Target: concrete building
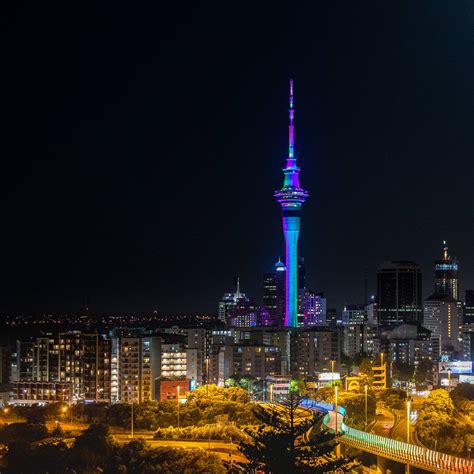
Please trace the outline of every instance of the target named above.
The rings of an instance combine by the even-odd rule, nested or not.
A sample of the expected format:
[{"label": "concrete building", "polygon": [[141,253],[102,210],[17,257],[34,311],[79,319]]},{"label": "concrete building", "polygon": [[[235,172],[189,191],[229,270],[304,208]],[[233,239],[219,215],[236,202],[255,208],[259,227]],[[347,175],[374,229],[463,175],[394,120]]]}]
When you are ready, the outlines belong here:
[{"label": "concrete building", "polygon": [[157,400],[156,382],[161,374],[161,347],[162,341],[161,337],[145,336],[132,336],[130,337],[121,337],[119,341],[118,356],[119,390],[119,400],[123,403],[140,403],[144,401]]},{"label": "concrete building", "polygon": [[396,363],[406,364],[416,367],[420,361],[425,359],[433,361],[433,346],[431,336],[431,332],[427,329],[419,325],[411,323],[400,323],[400,324],[384,327],[379,330],[374,340],[374,353],[379,354],[383,353],[389,365]]},{"label": "concrete building", "polygon": [[449,256],[449,249],[445,240],[443,243],[443,256],[441,260],[435,260],[435,293],[441,295],[450,295],[456,302],[460,298],[459,294],[458,265],[457,261]]},{"label": "concrete building", "polygon": [[459,327],[461,326],[463,309],[461,303],[453,299],[450,294],[441,295],[435,293],[425,300],[424,305],[424,326],[431,331],[431,336],[433,343],[434,356],[437,358],[443,354],[450,355],[461,351]]},{"label": "concrete building", "polygon": [[342,346],[342,339],[340,331],[321,328],[314,328],[312,329],[295,331],[291,333],[291,373],[295,376],[308,377],[306,376],[314,377],[316,373],[331,369],[331,361],[335,361],[339,365]]}]

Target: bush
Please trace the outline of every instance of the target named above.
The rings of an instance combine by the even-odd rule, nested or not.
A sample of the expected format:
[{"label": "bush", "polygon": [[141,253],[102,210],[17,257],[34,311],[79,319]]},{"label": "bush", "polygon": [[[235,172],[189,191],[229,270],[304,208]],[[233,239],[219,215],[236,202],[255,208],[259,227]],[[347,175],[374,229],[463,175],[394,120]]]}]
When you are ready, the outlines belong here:
[{"label": "bush", "polygon": [[173,428],[174,427],[165,428],[161,428],[157,430],[154,436],[157,439],[179,439],[202,440],[206,440],[210,439],[214,440],[233,441],[241,441],[247,438],[247,435],[240,429],[232,425],[225,425],[223,426],[216,424],[197,427]]}]

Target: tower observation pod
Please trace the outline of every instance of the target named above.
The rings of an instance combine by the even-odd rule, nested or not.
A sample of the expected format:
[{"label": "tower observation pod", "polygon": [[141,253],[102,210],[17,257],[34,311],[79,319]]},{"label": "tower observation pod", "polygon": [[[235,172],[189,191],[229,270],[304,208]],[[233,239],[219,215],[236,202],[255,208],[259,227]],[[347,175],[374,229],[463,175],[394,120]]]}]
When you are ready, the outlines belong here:
[{"label": "tower observation pod", "polygon": [[280,203],[282,210],[282,220],[286,246],[286,292],[285,327],[297,327],[298,323],[297,318],[297,248],[300,225],[300,214],[302,205],[309,196],[308,192],[300,187],[299,180],[300,169],[298,168],[295,154],[294,139],[294,106],[293,81],[290,79],[289,113],[289,150],[286,162],[286,166],[283,170],[284,176],[284,183],[282,188],[274,193],[275,199]]}]

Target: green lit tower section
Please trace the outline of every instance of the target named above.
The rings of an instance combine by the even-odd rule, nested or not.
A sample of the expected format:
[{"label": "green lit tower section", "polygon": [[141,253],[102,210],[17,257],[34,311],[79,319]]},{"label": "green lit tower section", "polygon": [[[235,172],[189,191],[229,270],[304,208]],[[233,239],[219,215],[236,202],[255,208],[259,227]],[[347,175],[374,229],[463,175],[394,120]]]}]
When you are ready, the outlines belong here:
[{"label": "green lit tower section", "polygon": [[290,79],[289,116],[289,154],[286,162],[286,166],[283,170],[284,176],[284,183],[282,188],[275,192],[274,196],[281,206],[282,210],[282,221],[286,244],[286,296],[285,319],[285,326],[290,327],[297,327],[298,323],[297,318],[297,248],[300,225],[300,217],[301,207],[308,197],[308,192],[301,188],[299,182],[299,174],[300,170],[297,165],[297,162],[294,151],[294,114],[293,81]]}]

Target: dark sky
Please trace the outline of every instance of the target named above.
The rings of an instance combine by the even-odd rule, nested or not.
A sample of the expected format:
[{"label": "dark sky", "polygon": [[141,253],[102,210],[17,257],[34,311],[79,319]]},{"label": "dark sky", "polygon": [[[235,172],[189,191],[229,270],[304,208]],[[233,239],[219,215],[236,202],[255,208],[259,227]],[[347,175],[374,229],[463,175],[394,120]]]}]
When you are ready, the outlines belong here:
[{"label": "dark sky", "polygon": [[412,259],[423,265],[425,297],[432,288],[432,261],[440,255],[443,238],[460,261],[462,290],[474,287],[474,8],[471,1],[326,1],[278,7],[278,2],[256,7],[237,2],[209,2],[191,7],[182,2],[113,4],[74,2],[16,2],[3,12],[0,25],[2,46],[1,233],[0,312],[76,311],[89,296],[92,311],[149,311],[198,312],[216,309],[216,302],[238,274],[247,294],[260,298],[262,273],[269,269],[284,249],[279,207],[272,192],[281,186],[287,147],[287,79],[294,77],[296,101],[296,151],[302,169],[301,182],[311,195],[304,207],[299,250],[306,260],[309,287],[326,293],[331,306],[362,301],[365,268],[373,292],[377,265],[387,259]]}]

